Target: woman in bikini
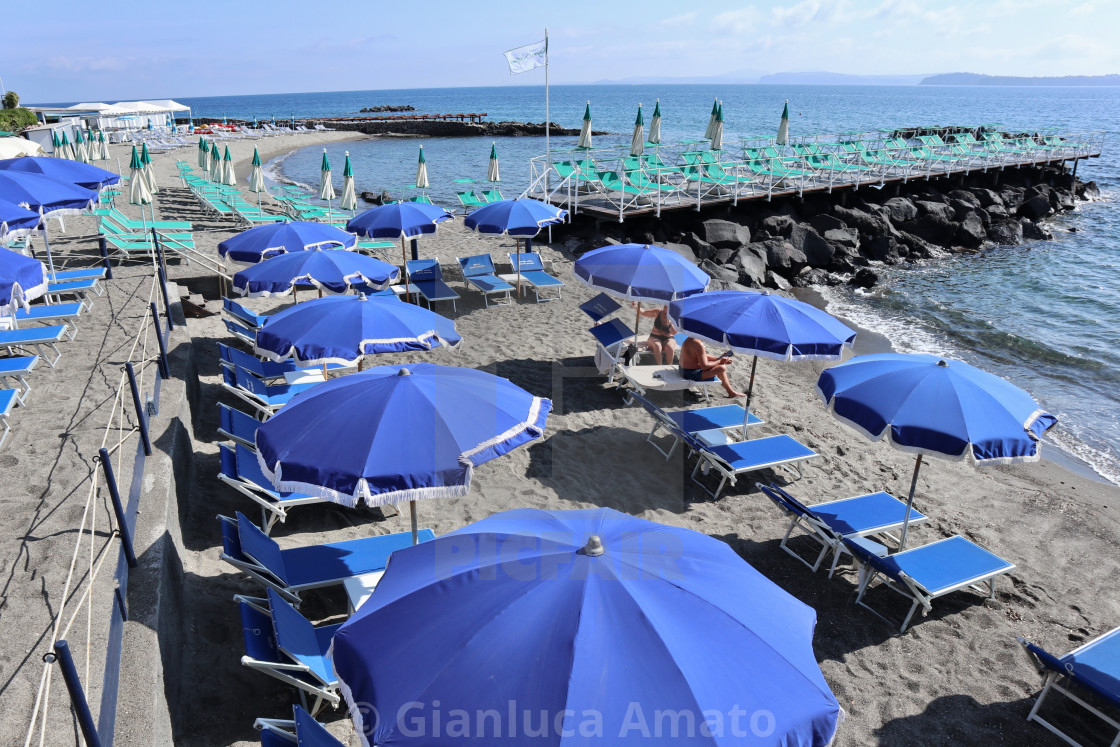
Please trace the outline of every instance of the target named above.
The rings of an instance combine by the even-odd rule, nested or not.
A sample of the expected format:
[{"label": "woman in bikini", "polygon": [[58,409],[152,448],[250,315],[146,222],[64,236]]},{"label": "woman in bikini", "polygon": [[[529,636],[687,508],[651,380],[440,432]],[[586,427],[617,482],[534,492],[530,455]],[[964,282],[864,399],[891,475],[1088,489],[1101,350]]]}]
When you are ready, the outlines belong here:
[{"label": "woman in bikini", "polygon": [[641,317],[654,318],[653,327],[647,340],[647,348],[652,352],[655,364],[671,365],[674,360],[676,327],[668,320],[668,306],[658,309],[647,309],[640,312]]}]

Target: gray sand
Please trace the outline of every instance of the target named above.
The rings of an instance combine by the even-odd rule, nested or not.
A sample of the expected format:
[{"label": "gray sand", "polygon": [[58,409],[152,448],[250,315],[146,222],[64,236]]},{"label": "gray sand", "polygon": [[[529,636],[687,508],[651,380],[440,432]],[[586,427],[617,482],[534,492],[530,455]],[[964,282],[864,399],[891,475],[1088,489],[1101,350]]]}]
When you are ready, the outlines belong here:
[{"label": "gray sand", "polygon": [[[928,459],[919,481],[917,507],[933,519],[912,532],[912,546],[959,533],[1016,563],[1016,571],[998,581],[995,601],[965,591],[943,599],[904,636],[853,603],[854,575],[813,573],[777,548],[786,522],[752,484],[757,479],[788,481],[785,473],[750,475],[714,502],[688,481],[688,469],[679,456],[667,462],[644,440],[651,424],[643,410],[625,406],[592,367],[589,322],[576,305],[594,294],[573,280],[570,257],[560,244],[538,246],[567,284],[562,302],[483,308],[480,296],[453,281],[462,298],[453,317],[465,341],[462,351],[386,356],[373,363],[421,360],[490,370],[555,403],[545,437],[477,469],[469,497],[420,503],[420,522],[440,535],[500,510],[524,506],[552,509],[608,506],[652,520],[690,528],[727,541],[746,561],[818,613],[814,646],[826,679],[848,714],[836,744],[1047,743],[1048,733],[1023,719],[1041,682],[1014,640],[1022,634],[1060,653],[1117,625],[1120,610],[1112,581],[1120,571],[1118,489],[1071,474],[1051,463],[979,469],[965,463]],[[144,280],[140,267],[110,285],[112,308],[102,298],[57,371],[38,373],[31,407],[16,413],[17,430],[0,451],[0,465],[18,470],[26,485],[11,492],[4,538],[5,604],[0,610],[0,632],[6,636],[2,690],[10,715],[0,727],[0,743],[22,738],[38,681],[45,634],[60,594],[84,495],[78,493],[107,412],[104,405],[127,318],[143,310],[122,300]],[[294,696],[284,685],[240,667],[241,635],[233,594],[260,591],[219,559],[220,538],[215,513],[259,515],[251,503],[217,481],[217,401],[236,402],[221,390],[216,343],[232,343],[217,315],[188,321],[200,394],[192,425],[195,480],[173,516],[181,531],[183,657],[163,675],[182,684],[183,700],[169,705],[176,744],[255,745],[254,717],[286,717]],[[789,489],[807,503],[881,490],[906,494],[913,457],[868,441],[827,414],[813,391],[822,364],[760,361],[755,401],[768,433],[789,433],[822,454]],[[379,510],[316,506],[299,509],[272,533],[284,547],[408,530],[407,514],[385,518]],[[196,243],[207,252],[238,229],[230,223],[209,222],[173,177],[175,156],[155,156],[161,185],[160,217],[194,221]],[[421,242],[421,255],[453,264],[455,256],[489,251],[502,266],[513,242],[472,235],[456,220]],[[215,279],[196,265],[173,265],[172,277],[213,313],[220,309]],[[309,597],[304,610],[317,621],[338,620],[345,603],[338,592]],[[267,158],[293,146],[321,142],[317,134],[259,141]],[[320,715],[338,737],[357,745],[343,708]],[[52,710],[60,735],[73,733],[57,676]],[[143,733],[143,715],[122,711],[118,732]],[[235,146],[242,183],[252,144]],[[895,614],[905,608],[881,593],[871,599]],[[694,400],[664,395],[657,400],[666,407],[690,404]],[[263,313],[288,301],[248,302]],[[93,227],[71,220],[71,236]],[[734,378],[742,386],[746,365],[740,360]],[[184,150],[179,157],[193,163],[195,152]],[[399,249],[382,257],[399,263]],[[103,654],[95,647],[95,671]]]}]

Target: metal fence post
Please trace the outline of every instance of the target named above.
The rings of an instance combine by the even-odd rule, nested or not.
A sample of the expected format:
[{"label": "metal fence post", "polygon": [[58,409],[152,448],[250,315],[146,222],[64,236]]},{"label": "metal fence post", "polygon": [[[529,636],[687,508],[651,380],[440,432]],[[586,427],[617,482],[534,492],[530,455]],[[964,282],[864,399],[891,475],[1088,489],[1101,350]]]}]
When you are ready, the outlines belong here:
[{"label": "metal fence post", "polygon": [[151,456],[152,450],[148,429],[148,423],[146,414],[141,400],[140,393],[132,362],[126,362],[125,364],[137,417],[139,429],[143,445],[145,456]]},{"label": "metal fence post", "polygon": [[112,270],[108,251],[107,238],[104,236],[99,236],[99,249],[106,272],[106,279],[113,279]]},{"label": "metal fence post", "polygon": [[162,269],[157,267],[157,273],[159,280],[163,298],[166,318],[168,323],[168,330],[174,330],[174,324],[171,315],[170,309],[169,290],[168,292],[166,277]]},{"label": "metal fence post", "polygon": [[158,320],[158,310],[154,301],[150,303],[153,324],[155,329],[159,352],[159,369],[161,378],[166,380],[170,377],[170,373],[165,341],[161,327]]},{"label": "metal fence post", "polygon": [[54,645],[54,658],[59,664],[77,718],[84,738],[88,747],[101,747],[101,743],[71,654],[66,640],[59,640]]},{"label": "metal fence post", "polygon": [[123,549],[127,563],[130,568],[135,567],[137,563],[133,547],[131,534],[127,524],[124,510],[110,456],[106,448],[100,448],[99,453],[99,459],[109,491],[111,500],[118,525]]}]

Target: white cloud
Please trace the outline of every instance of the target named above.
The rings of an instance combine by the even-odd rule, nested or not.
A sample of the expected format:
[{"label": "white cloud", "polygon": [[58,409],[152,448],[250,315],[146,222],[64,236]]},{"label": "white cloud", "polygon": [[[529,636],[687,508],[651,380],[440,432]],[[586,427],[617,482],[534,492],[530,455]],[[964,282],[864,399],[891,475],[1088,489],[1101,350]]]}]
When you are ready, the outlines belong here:
[{"label": "white cloud", "polygon": [[697,11],[690,12],[670,17],[662,20],[659,25],[668,28],[676,28],[692,26],[696,20],[698,15]]}]

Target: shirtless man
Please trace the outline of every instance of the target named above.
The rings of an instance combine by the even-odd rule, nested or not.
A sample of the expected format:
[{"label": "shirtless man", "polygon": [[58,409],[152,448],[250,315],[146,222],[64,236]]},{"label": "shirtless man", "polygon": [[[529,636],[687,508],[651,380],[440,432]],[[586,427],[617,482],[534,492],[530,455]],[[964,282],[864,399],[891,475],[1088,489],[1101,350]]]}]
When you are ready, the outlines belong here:
[{"label": "shirtless man", "polygon": [[676,327],[668,320],[668,306],[657,309],[646,309],[639,312],[642,317],[654,318],[653,327],[647,340],[647,348],[652,352],[655,364],[671,365],[674,359],[675,349],[675,341]]},{"label": "shirtless man", "polygon": [[728,373],[728,369],[731,359],[727,357],[718,358],[707,354],[704,344],[698,339],[690,336],[681,347],[680,360],[681,373],[684,378],[693,381],[701,381],[715,377],[722,383],[729,398],[746,397],[745,393],[737,391],[730,384]]}]

